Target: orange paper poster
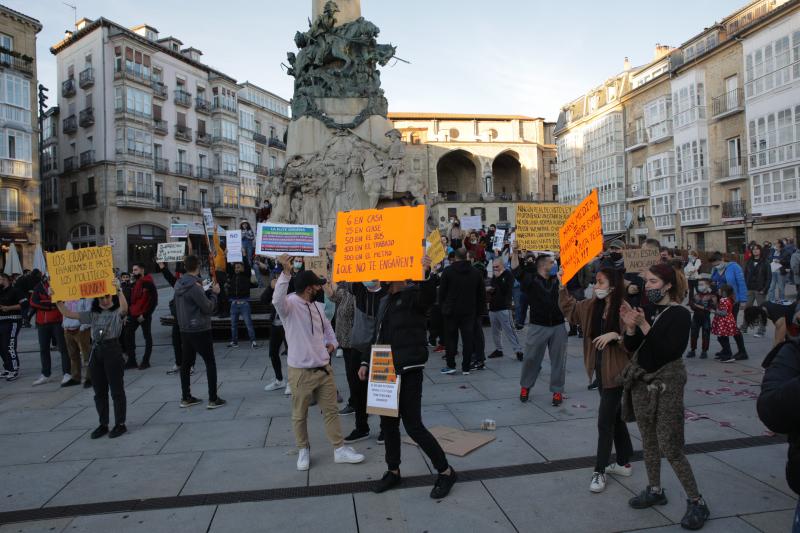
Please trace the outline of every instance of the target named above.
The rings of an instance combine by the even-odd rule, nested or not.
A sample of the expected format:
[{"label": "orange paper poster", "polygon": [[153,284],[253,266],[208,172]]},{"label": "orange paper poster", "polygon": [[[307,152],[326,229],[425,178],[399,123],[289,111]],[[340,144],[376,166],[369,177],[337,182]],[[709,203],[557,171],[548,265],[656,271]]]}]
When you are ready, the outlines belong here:
[{"label": "orange paper poster", "polygon": [[441,240],[441,235],[439,230],[435,229],[428,235],[427,240],[428,245],[427,248],[427,253],[431,260],[431,265],[436,265],[442,262],[446,257],[446,253]]},{"label": "orange paper poster", "polygon": [[83,298],[92,298],[109,294],[115,294],[112,250],[111,246],[102,246],[47,253],[47,265],[50,278],[50,284],[54,292],[53,301],[77,300]]},{"label": "orange paper poster", "polygon": [[603,244],[602,227],[597,190],[596,189],[576,207],[559,232],[560,242],[561,266],[564,272],[562,282],[566,284],[582,267],[603,250]]},{"label": "orange paper poster", "polygon": [[422,258],[424,254],[425,226],[425,206],[418,206],[341,212],[337,213],[336,238],[337,252],[335,256],[333,278],[335,282],[359,282],[375,280],[386,281],[423,280]]}]

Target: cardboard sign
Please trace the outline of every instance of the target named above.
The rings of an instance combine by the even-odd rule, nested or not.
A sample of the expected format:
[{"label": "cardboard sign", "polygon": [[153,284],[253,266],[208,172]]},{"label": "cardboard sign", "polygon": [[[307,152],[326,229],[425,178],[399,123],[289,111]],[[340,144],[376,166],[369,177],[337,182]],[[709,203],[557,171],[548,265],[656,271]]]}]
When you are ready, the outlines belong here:
[{"label": "cardboard sign", "polygon": [[516,243],[513,248],[527,250],[540,250],[557,251],[560,245],[558,232],[572,212],[573,206],[554,204],[520,204],[516,206]]},{"label": "cardboard sign", "polygon": [[316,257],[307,257],[305,260],[305,269],[310,270],[319,276],[326,279],[329,277],[328,260],[328,256],[327,251],[323,249],[324,250],[320,250],[320,255]]},{"label": "cardboard sign", "polygon": [[660,250],[651,248],[643,248],[639,249],[624,249],[622,251],[626,272],[632,273],[635,272],[642,273],[648,270],[649,267],[660,262]]},{"label": "cardboard sign", "polygon": [[399,417],[399,398],[400,378],[395,371],[391,347],[387,345],[373,345],[371,352],[368,382],[367,401],[367,413],[371,414],[394,417]]},{"label": "cardboard sign", "polygon": [[[465,456],[477,449],[495,440],[495,435],[488,433],[467,432],[459,429],[442,426],[435,426],[428,429],[430,433],[436,438],[445,453],[461,457]],[[410,437],[406,436],[402,441],[408,444],[417,445]]]},{"label": "cardboard sign", "polygon": [[186,254],[186,241],[181,242],[159,243],[157,248],[156,261],[165,263],[174,262],[182,262]]},{"label": "cardboard sign", "polygon": [[478,230],[482,229],[482,223],[481,216],[477,215],[475,216],[464,216],[460,219],[461,225],[461,229],[468,232],[471,230]]},{"label": "cardboard sign", "polygon": [[206,233],[210,235],[214,230],[214,220],[211,208],[203,208],[202,211],[203,221],[205,228]]},{"label": "cardboard sign", "polygon": [[442,243],[440,230],[436,229],[435,228],[427,238],[427,254],[431,260],[431,264],[434,265],[441,263],[446,257],[446,252]]},{"label": "cardboard sign", "polygon": [[188,238],[189,232],[189,224],[172,223],[174,224],[170,224],[169,238]]},{"label": "cardboard sign", "polygon": [[496,229],[492,244],[492,250],[502,250],[504,245],[505,234],[505,230],[501,229]]},{"label": "cardboard sign", "polygon": [[383,281],[424,280],[422,258],[424,254],[425,224],[425,206],[416,206],[341,212],[337,216],[336,236],[337,252],[335,260],[333,277],[335,281],[359,282],[377,280]]},{"label": "cardboard sign", "polygon": [[603,250],[602,223],[599,208],[598,194],[596,189],[583,200],[574,210],[560,230],[559,234],[561,255],[561,264],[564,271],[563,280],[564,285],[587,263]]},{"label": "cardboard sign", "polygon": [[64,301],[98,297],[110,294],[115,294],[112,250],[111,246],[102,246],[47,253],[47,265],[50,278],[50,284],[54,292],[53,301]]},{"label": "cardboard sign", "polygon": [[232,263],[239,263],[243,261],[242,244],[242,239],[241,230],[231,230],[226,232],[226,254],[227,262]]},{"label": "cardboard sign", "polygon": [[256,236],[256,255],[277,256],[284,254],[292,256],[314,257],[319,255],[319,227],[315,225],[291,225],[265,222],[258,224]]}]

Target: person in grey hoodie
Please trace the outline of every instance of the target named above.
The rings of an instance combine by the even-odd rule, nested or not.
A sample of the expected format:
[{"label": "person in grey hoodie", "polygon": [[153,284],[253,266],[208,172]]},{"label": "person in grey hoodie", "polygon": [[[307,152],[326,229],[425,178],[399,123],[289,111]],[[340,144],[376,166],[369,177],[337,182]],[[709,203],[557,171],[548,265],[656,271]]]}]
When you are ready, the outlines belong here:
[{"label": "person in grey hoodie", "polygon": [[213,347],[211,317],[216,307],[217,296],[220,292],[220,286],[215,282],[207,293],[203,290],[200,276],[200,262],[196,255],[188,255],[184,261],[186,272],[175,284],[175,304],[182,345],[182,353],[180,374],[182,394],[180,407],[184,408],[199,404],[201,400],[192,396],[190,389],[190,373],[198,353],[203,359],[206,367],[209,396],[208,409],[215,409],[227,403],[217,395],[217,374]]}]

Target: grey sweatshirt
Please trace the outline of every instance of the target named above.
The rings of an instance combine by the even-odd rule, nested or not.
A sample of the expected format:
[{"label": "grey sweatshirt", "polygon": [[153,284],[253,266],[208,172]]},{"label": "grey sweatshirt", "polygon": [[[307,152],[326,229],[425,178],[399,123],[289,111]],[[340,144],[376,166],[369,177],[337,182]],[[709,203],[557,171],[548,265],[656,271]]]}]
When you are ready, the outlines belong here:
[{"label": "grey sweatshirt", "polygon": [[202,288],[200,278],[193,275],[185,274],[175,283],[175,301],[179,330],[186,333],[201,332],[211,330],[211,317],[216,306],[217,298],[213,293],[209,292],[208,297]]}]

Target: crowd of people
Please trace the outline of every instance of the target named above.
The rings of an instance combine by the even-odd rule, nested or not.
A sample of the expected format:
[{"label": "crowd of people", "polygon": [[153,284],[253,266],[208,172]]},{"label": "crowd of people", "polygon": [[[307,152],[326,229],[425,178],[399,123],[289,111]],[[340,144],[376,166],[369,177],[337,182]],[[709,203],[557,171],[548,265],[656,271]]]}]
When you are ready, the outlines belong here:
[{"label": "crowd of people", "polygon": [[[742,265],[719,252],[703,256],[691,250],[685,256],[649,238],[642,247],[658,250],[659,261],[643,271],[629,272],[625,267],[623,240],[611,240],[600,254],[569,279],[564,278],[558,253],[517,249],[512,228],[496,240],[496,226],[465,232],[455,218],[441,237],[447,258],[437,265],[424,256],[425,281],[378,280],[336,284],[306,268],[301,256],[262,260],[254,254],[252,228],[243,221],[243,258],[228,264],[224,245],[215,235],[210,280],[201,275],[201,260],[191,251],[174,270],[162,262],[157,269],[174,289],[170,303],[174,363],[168,373],[180,375],[180,408],[190,408],[203,402],[192,394],[190,378],[199,354],[207,372],[208,410],[226,405],[218,393],[211,317],[231,318],[229,348],[237,348],[240,317],[253,348],[259,348],[252,318],[251,289],[262,285],[261,302],[268,307],[271,321],[267,351],[274,376],[264,389],[291,395],[291,416],[298,453],[297,470],[311,468],[307,421],[308,407],[318,404],[336,463],[358,464],[365,458],[351,446],[372,436],[367,409],[367,380],[372,345],[390,344],[396,372],[402,377],[397,417],[381,416],[377,442],[384,445],[387,470],[374,489],[380,493],[402,484],[399,422],[427,456],[439,474],[430,497],[445,498],[458,478],[441,447],[422,422],[423,370],[431,352],[443,356],[442,375],[462,374],[481,372],[495,359],[508,357],[520,363],[520,402],[529,402],[547,353],[550,365],[549,388],[554,408],[564,403],[568,337],[580,337],[588,388],[599,393],[597,451],[588,490],[598,493],[606,488],[606,475],[631,476],[633,448],[627,424],[635,420],[641,432],[648,486],[628,503],[638,510],[668,502],[660,477],[661,455],[667,458],[687,496],[687,509],[681,523],[687,529],[700,529],[710,515],[684,451],[683,394],[687,379],[686,359],[708,359],[712,333],[720,346],[714,357],[724,363],[748,360],[743,334],[765,335],[767,319],[775,323],[775,348],[763,363],[767,372],[759,411],[767,424],[791,435],[795,488],[798,481],[800,419],[786,401],[800,399],[799,302],[786,300],[786,285],[800,283],[800,255],[791,239],[748,245]],[[145,264],[135,264],[130,275],[121,272],[113,294],[92,300],[54,301],[47,277],[35,270],[15,279],[0,273],[0,340],[6,381],[19,377],[18,334],[34,314],[41,357],[41,374],[32,384],[40,386],[51,380],[51,347],[57,347],[61,355],[63,388],[78,385],[94,389],[99,424],[90,437],[118,437],[126,432],[125,370],[149,368],[153,349],[152,319],[158,304],[158,290]],[[341,409],[331,361],[338,353],[344,360],[350,400]],[[137,362],[136,333],[140,328],[145,342],[141,362]],[[486,356],[485,321],[489,324],[494,350]],[[353,414],[354,428],[344,435],[341,420]],[[114,406],[114,425],[110,428],[109,395]],[[337,250],[333,242],[327,249],[332,262]]]}]

